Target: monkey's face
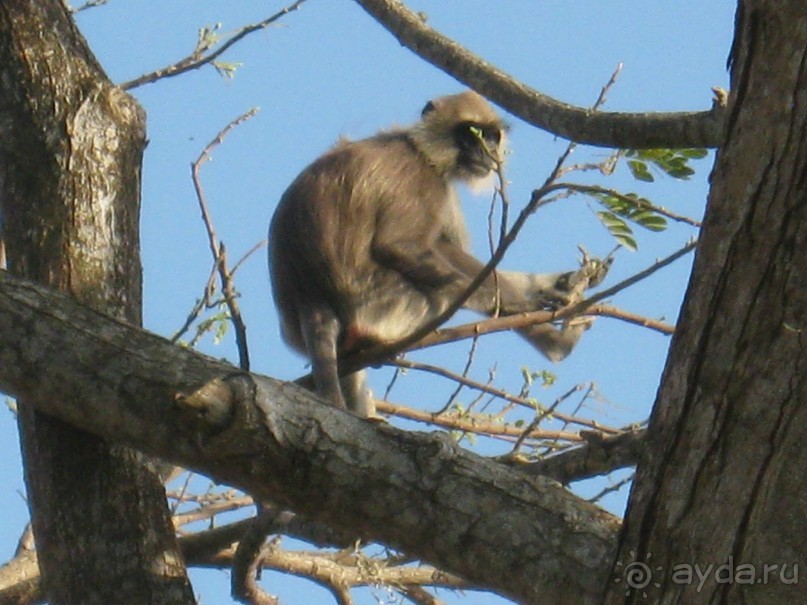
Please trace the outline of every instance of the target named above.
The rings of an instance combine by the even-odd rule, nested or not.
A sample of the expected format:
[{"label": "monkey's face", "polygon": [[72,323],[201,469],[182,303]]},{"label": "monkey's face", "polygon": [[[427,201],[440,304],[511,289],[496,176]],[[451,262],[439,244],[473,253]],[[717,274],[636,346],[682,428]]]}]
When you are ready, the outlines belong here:
[{"label": "monkey's face", "polygon": [[490,123],[486,124],[469,121],[464,121],[456,125],[453,132],[454,143],[458,151],[457,160],[457,173],[460,178],[472,179],[488,176],[497,166],[501,161],[501,153],[503,138],[502,127],[497,123]]},{"label": "monkey's face", "polygon": [[440,175],[449,180],[457,179],[473,183],[490,175],[496,168],[501,159],[504,142],[505,126],[493,108],[478,94],[471,90],[460,94],[441,97],[427,103],[422,112],[421,120],[409,130],[409,136],[417,148]]}]

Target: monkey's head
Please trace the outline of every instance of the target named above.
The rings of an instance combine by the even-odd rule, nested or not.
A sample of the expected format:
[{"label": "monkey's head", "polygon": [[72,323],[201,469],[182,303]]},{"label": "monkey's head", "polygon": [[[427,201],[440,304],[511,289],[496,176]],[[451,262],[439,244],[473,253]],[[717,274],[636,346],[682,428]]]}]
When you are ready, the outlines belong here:
[{"label": "monkey's head", "polygon": [[471,182],[487,177],[502,159],[506,127],[498,115],[482,96],[471,90],[460,94],[441,97],[428,102],[423,109],[421,120],[411,128],[411,137],[415,145],[437,171],[447,179]]}]

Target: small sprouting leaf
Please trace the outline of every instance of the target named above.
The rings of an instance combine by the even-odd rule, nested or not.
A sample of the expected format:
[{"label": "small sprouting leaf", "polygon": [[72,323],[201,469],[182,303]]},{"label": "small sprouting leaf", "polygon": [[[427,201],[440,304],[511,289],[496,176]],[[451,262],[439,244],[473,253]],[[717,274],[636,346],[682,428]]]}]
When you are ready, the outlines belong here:
[{"label": "small sprouting leaf", "polygon": [[197,43],[195,51],[197,53],[202,53],[208,50],[217,44],[219,40],[219,32],[222,26],[222,23],[217,23],[212,26],[203,26],[198,31]]},{"label": "small sprouting leaf", "polygon": [[212,64],[217,71],[220,76],[226,79],[233,79],[238,68],[242,67],[244,63],[236,62],[229,62],[213,61]]}]

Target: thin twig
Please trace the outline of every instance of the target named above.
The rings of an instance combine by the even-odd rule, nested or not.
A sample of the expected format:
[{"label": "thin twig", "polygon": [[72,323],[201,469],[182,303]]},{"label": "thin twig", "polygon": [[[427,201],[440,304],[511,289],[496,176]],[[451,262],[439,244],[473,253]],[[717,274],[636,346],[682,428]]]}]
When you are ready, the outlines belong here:
[{"label": "thin twig", "polygon": [[70,7],[69,10],[70,13],[74,14],[93,8],[101,6],[107,4],[109,0],[88,0],[83,4],[79,6],[74,8]]},{"label": "thin twig", "polygon": [[608,305],[595,305],[587,309],[586,314],[601,316],[617,319],[653,330],[665,335],[670,336],[675,332],[675,326],[661,321],[652,319],[636,314]]},{"label": "thin twig", "polygon": [[[471,418],[449,414],[437,415],[403,406],[386,401],[376,401],[377,410],[382,413],[452,430],[457,430],[492,437],[506,437],[514,439],[521,435],[523,429],[496,422],[491,422],[478,418]],[[565,431],[535,430],[529,437],[535,439],[558,439],[573,442],[579,442],[583,439],[576,433]]]},{"label": "thin twig", "polygon": [[610,493],[613,493],[618,491],[628,484],[634,480],[635,473],[631,473],[628,477],[624,478],[613,485],[605,488],[598,493],[594,496],[588,499],[589,502],[595,503],[602,499],[602,498]]},{"label": "thin twig", "polygon": [[657,206],[645,199],[631,196],[624,194],[612,189],[591,185],[583,185],[568,183],[564,183],[565,187],[570,191],[590,195],[609,195],[629,204],[640,210],[648,210],[677,222],[684,223],[697,228],[701,228],[701,223],[692,218],[674,213],[661,206]]},{"label": "thin twig", "polygon": [[[473,338],[471,341],[471,345],[463,371],[460,377],[462,379],[467,379],[475,356],[478,342],[478,338]],[[448,410],[459,395],[465,385],[464,380],[458,380],[456,388],[453,393],[449,396],[445,405],[436,413],[439,415],[444,413]]]},{"label": "thin twig", "polygon": [[173,77],[201,67],[214,61],[232,46],[250,34],[264,29],[290,12],[296,11],[306,0],[297,0],[297,1],[264,20],[244,27],[239,30],[214,51],[208,54],[204,54],[211,48],[203,44],[199,45],[190,55],[173,64],[120,84],[120,88],[128,90],[163,79]]},{"label": "thin twig", "polygon": [[[544,183],[544,188],[555,182],[565,173],[564,165],[569,157],[574,151],[578,144],[573,140],[571,140],[564,151],[558,158],[554,167],[547,178]],[[602,88],[597,98],[589,110],[595,114],[605,104],[607,94],[615,84],[622,68],[622,63],[618,63],[610,78]]]},{"label": "thin twig", "polygon": [[[221,289],[230,314],[230,319],[234,328],[237,348],[239,355],[239,367],[247,372],[250,367],[249,355],[245,324],[237,300],[237,293],[235,289],[232,274],[227,265],[227,256],[225,244],[217,238],[200,179],[200,169],[210,158],[213,151],[233,129],[254,116],[257,112],[257,108],[253,108],[226,125],[202,151],[197,159],[191,164],[192,180],[208,237],[208,242],[221,283]],[[250,252],[256,250],[260,246],[255,246]]]},{"label": "thin twig", "polygon": [[[476,390],[541,413],[548,409],[539,405],[532,399],[513,395],[505,391],[460,375],[438,366],[404,359],[388,360],[385,365],[393,366],[426,372],[452,380],[462,384],[469,388]],[[606,433],[618,434],[621,429],[603,425],[596,421],[568,415],[558,411],[553,411],[552,416],[562,421],[583,426]],[[444,414],[443,409],[433,414],[437,416]]]},{"label": "thin twig", "polygon": [[[549,416],[557,417],[556,408],[572,395],[580,390],[582,385],[576,385],[556,399],[548,408],[541,410],[523,431],[514,444],[510,455],[512,456],[516,454],[530,434]],[[571,421],[577,423],[577,419],[575,418]]]}]

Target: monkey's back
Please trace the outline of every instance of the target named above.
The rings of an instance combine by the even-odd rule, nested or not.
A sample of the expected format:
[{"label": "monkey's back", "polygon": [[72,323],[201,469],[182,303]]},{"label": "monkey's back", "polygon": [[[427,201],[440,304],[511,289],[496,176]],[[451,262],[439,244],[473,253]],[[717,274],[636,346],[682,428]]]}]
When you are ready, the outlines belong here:
[{"label": "monkey's back", "polygon": [[275,300],[282,322],[285,341],[299,350],[305,350],[300,329],[299,310],[324,307],[336,313],[344,332],[367,340],[386,341],[399,339],[417,327],[425,317],[435,311],[427,294],[417,289],[400,273],[383,265],[374,253],[374,236],[382,230],[400,236],[403,241],[416,241],[426,247],[448,229],[463,231],[463,226],[446,224],[457,220],[450,186],[416,149],[402,130],[355,142],[341,143],[303,170],[283,195],[271,223],[269,238],[270,269]]}]

